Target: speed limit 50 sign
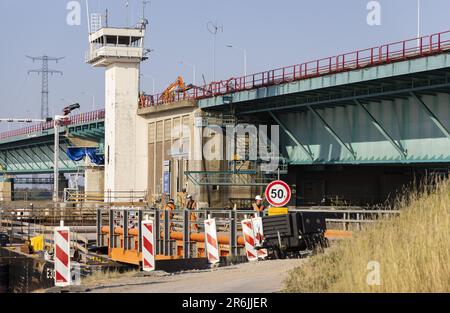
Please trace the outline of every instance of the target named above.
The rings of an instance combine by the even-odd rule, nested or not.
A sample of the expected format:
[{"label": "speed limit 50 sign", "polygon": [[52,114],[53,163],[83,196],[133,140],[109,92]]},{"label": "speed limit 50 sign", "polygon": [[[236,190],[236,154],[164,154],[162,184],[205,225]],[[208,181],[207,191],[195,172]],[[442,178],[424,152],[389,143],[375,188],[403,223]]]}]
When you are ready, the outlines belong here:
[{"label": "speed limit 50 sign", "polygon": [[283,181],[279,180],[271,183],[267,187],[265,192],[265,196],[267,200],[272,206],[277,207],[282,207],[284,206],[290,201],[291,197],[291,190],[289,186]]}]

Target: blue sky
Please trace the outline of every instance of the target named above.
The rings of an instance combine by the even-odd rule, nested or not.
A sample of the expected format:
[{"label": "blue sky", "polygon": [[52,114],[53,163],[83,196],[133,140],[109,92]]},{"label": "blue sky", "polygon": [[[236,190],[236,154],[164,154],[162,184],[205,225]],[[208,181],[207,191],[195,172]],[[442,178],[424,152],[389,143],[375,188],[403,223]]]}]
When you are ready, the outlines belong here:
[{"label": "blue sky", "polygon": [[[366,21],[368,0],[316,0],[312,1],[302,0],[190,0],[153,0],[147,10],[147,17],[150,21],[146,43],[147,47],[155,50],[142,68],[144,89],[150,93],[152,89],[150,75],[155,78],[157,93],[182,74],[188,82],[192,80],[192,69],[181,65],[177,62],[185,61],[196,65],[198,83],[204,73],[207,81],[212,80],[212,37],[206,28],[207,21],[216,20],[223,25],[223,32],[217,36],[216,79],[222,79],[243,74],[242,52],[226,47],[228,43],[247,49],[249,73],[285,66],[389,42],[415,37],[416,32],[417,0],[381,0],[381,26],[369,26]],[[40,76],[27,74],[28,69],[40,68],[40,64],[27,59],[24,55],[37,55],[66,56],[65,60],[49,66],[64,72],[64,76],[50,76],[50,114],[58,113],[68,102],[79,101],[85,111],[92,110],[92,95],[96,96],[96,108],[102,107],[104,86],[102,69],[91,69],[84,61],[84,54],[87,49],[87,29],[85,9],[85,0],[80,0],[82,7],[81,26],[69,26],[66,22],[68,0],[1,0],[0,5],[0,36],[1,40],[0,59],[0,116],[5,117],[38,117],[40,113]],[[429,34],[450,29],[450,0],[422,0],[422,34]],[[125,0],[89,0],[91,12],[109,10],[109,26],[123,26],[126,22]],[[130,0],[130,20],[137,21],[141,13],[141,0]],[[8,127],[0,124],[0,131]]]}]

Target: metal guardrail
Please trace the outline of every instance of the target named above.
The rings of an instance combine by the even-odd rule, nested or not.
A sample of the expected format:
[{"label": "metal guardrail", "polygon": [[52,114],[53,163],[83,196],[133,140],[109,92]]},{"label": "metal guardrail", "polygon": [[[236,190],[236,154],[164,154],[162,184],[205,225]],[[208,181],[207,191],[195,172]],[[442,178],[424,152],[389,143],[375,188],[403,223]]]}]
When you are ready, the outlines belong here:
[{"label": "metal guardrail", "polygon": [[[20,208],[14,207],[0,206],[0,229],[9,233],[11,237],[26,240],[35,235],[43,235],[47,244],[52,245],[52,229],[64,220],[66,226],[70,226],[73,234],[73,246],[86,260],[90,254],[87,249],[88,242],[95,240],[98,247],[110,246],[110,250],[116,248],[138,252],[142,250],[141,233],[141,221],[147,216],[155,221],[156,247],[156,254],[171,257],[179,257],[181,252],[183,258],[197,257],[204,245],[204,222],[209,216],[216,219],[220,250],[231,256],[244,255],[244,246],[241,223],[242,219],[251,218],[256,214],[253,210],[219,209],[204,209],[190,210],[184,209],[166,210],[130,204],[126,206],[113,206],[105,203],[101,204],[85,203],[62,203],[39,206],[27,206]],[[327,214],[328,229],[333,224],[332,230],[339,226],[348,231],[350,225],[355,225],[359,229],[370,223],[400,214],[398,210],[374,210],[358,208],[337,208],[333,209],[321,207],[293,209],[289,212],[315,212]],[[117,260],[123,262],[127,260]]]},{"label": "metal guardrail", "polygon": [[147,203],[147,191],[136,191],[132,190],[128,191],[98,191],[86,192],[80,191],[76,189],[72,189],[66,188],[64,191],[64,202],[69,203],[75,203],[82,202],[103,204],[106,203],[117,203],[115,202],[127,203],[133,205],[137,204],[146,205]]},{"label": "metal guardrail", "polygon": [[[104,246],[109,245],[110,249],[120,248],[126,250],[141,251],[141,221],[147,216],[155,221],[156,247],[156,254],[170,257],[178,255],[176,241],[182,241],[183,249],[183,258],[192,257],[192,240],[202,242],[203,224],[204,220],[209,216],[216,219],[217,231],[227,249],[230,256],[238,256],[243,248],[241,221],[246,218],[254,217],[254,210],[231,210],[212,209],[190,210],[185,209],[171,210],[163,210],[152,208],[128,208],[118,207],[105,210],[105,208],[97,208],[97,246]],[[335,217],[327,218],[327,222],[342,225],[346,231],[349,224],[357,224],[359,228],[363,225],[383,219],[387,216],[399,215],[400,211],[386,210],[348,210],[344,209],[336,210],[314,209],[294,209],[289,212],[320,212],[338,215]]]},{"label": "metal guardrail", "polygon": [[[183,257],[187,258],[191,257],[191,237],[192,233],[203,234],[203,221],[209,217],[216,218],[216,225],[219,236],[226,236],[228,240],[229,251],[230,255],[238,256],[238,246],[239,233],[242,232],[240,223],[244,218],[251,217],[256,213],[252,210],[220,210],[212,209],[190,210],[162,210],[151,208],[119,208],[106,209],[102,208],[97,209],[97,246],[106,246],[106,238],[108,238],[110,249],[117,248],[122,248],[125,250],[141,251],[140,234],[141,220],[147,216],[155,221],[156,247],[156,254],[168,256],[176,256],[176,248],[174,244],[177,241],[174,236],[183,240]],[[120,244],[118,238],[121,237]]]},{"label": "metal guardrail", "polygon": [[[450,30],[432,35],[386,44],[379,46],[338,55],[291,66],[275,69],[251,75],[214,82],[208,84],[200,87],[196,87],[185,92],[175,94],[175,101],[192,100],[197,100],[219,96],[241,91],[249,90],[286,83],[348,71],[381,65],[446,52],[450,50]],[[149,95],[144,102],[139,104],[140,108],[156,106],[167,103],[163,100],[162,94]]]},{"label": "metal guardrail", "polygon": [[334,228],[338,225],[342,225],[342,230],[346,231],[350,229],[350,225],[354,225],[356,228],[356,230],[361,230],[363,225],[373,223],[373,222],[386,219],[388,217],[396,216],[400,214],[400,210],[376,209],[364,209],[360,207],[347,207],[349,208],[341,207],[330,208],[320,207],[313,207],[308,209],[297,209],[291,211],[306,212],[310,212],[323,213],[329,215],[326,219],[327,223],[335,225]]},{"label": "metal guardrail", "polygon": [[[39,132],[47,131],[48,130],[53,129],[54,125],[53,121],[49,122],[46,122],[26,127],[0,133],[0,140],[4,140],[13,137],[24,135],[30,135]],[[83,113],[69,117],[69,121],[65,126],[75,125],[82,124],[104,119],[105,115],[105,109],[95,111]]]}]

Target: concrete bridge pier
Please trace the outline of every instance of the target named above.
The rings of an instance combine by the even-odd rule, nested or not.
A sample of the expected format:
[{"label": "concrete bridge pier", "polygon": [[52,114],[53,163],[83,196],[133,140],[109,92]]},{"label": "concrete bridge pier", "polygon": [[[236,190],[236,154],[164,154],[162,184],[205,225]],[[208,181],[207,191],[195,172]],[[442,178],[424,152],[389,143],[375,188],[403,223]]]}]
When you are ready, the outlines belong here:
[{"label": "concrete bridge pier", "polygon": [[69,187],[69,181],[62,172],[61,174],[60,172],[58,179],[58,192],[60,196],[60,199],[63,199],[64,191],[64,189]]},{"label": "concrete bridge pier", "polygon": [[9,179],[4,179],[6,180],[0,181],[0,202],[9,202],[13,200],[13,195],[12,197],[13,191],[13,181]]},{"label": "concrete bridge pier", "polygon": [[103,193],[104,189],[104,167],[95,166],[91,165],[85,168],[85,189],[86,201],[95,201],[102,200]]}]

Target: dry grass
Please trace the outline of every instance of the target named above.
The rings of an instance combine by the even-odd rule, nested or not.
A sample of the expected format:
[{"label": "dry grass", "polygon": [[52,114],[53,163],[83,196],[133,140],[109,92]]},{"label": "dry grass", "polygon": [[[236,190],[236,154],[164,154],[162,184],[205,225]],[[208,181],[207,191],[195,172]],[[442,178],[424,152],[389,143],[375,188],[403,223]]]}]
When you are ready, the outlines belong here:
[{"label": "dry grass", "polygon": [[[396,208],[402,210],[401,216],[377,223],[363,231],[355,234],[353,238],[340,244],[326,253],[310,259],[307,264],[292,271],[285,283],[285,292],[398,292],[402,293],[417,292],[450,292],[450,182],[438,182],[435,188],[427,187],[425,191],[410,193],[397,201]],[[367,284],[368,264],[372,260],[380,263],[381,284],[372,286]]]},{"label": "dry grass", "polygon": [[97,271],[88,276],[84,278],[83,277],[81,281],[83,285],[93,285],[106,283],[111,281],[112,280],[122,278],[127,278],[135,276],[139,271],[137,270],[132,270],[123,272],[116,270],[113,270],[109,271]]}]

